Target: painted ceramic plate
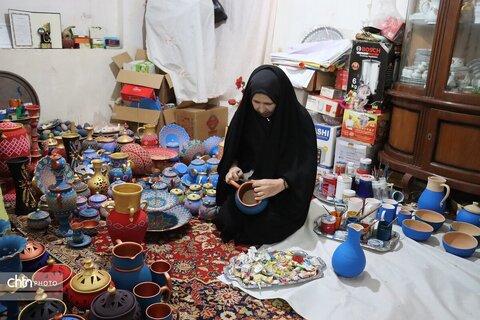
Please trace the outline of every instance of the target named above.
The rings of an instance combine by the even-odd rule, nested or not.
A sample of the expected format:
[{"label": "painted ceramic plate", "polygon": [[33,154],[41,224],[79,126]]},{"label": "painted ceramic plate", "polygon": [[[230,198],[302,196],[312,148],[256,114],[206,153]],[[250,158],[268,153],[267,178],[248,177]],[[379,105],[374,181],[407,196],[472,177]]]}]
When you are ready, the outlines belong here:
[{"label": "painted ceramic plate", "polygon": [[165,148],[148,148],[147,151],[150,155],[151,159],[154,160],[160,161],[173,159],[177,157],[178,157],[178,153],[174,150],[169,149]]},{"label": "painted ceramic plate", "polygon": [[176,196],[165,191],[161,191],[155,190],[149,189],[151,190],[144,190],[142,194],[142,200],[148,201],[148,205],[146,211],[149,212],[163,212],[171,208],[176,205],[178,200]]},{"label": "painted ceramic plate", "polygon": [[[40,190],[45,194],[48,192],[48,187],[56,183],[56,179],[50,167],[51,159],[47,156],[39,160],[36,165],[34,174],[37,185]],[[74,173],[69,165],[65,165],[64,180],[67,183],[74,183]]]},{"label": "painted ceramic plate", "polygon": [[190,137],[183,127],[176,124],[171,124],[164,126],[161,130],[159,134],[159,143],[161,147],[166,148],[168,143],[173,142],[179,143],[180,149],[190,141]]},{"label": "painted ceramic plate", "polygon": [[212,136],[208,138],[203,142],[203,145],[207,154],[212,155],[212,151],[215,147],[219,145],[219,144],[223,139],[223,138],[216,136]]},{"label": "painted ceramic plate", "polygon": [[203,144],[200,140],[191,140],[186,146],[181,155],[182,159],[185,164],[189,164],[195,158],[203,156],[205,153],[205,148]]},{"label": "painted ceramic plate", "polygon": [[148,212],[148,216],[149,224],[147,231],[152,232],[161,232],[176,229],[188,223],[192,216],[189,210],[182,205],[177,205],[164,212]]}]

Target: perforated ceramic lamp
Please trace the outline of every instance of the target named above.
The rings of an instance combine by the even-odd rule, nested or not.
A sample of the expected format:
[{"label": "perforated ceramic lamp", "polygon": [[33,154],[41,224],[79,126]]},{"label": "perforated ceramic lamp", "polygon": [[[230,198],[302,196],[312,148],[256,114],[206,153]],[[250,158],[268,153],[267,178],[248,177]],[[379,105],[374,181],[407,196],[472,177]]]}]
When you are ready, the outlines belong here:
[{"label": "perforated ceramic lamp", "polygon": [[27,305],[20,313],[18,319],[21,320],[49,320],[53,318],[57,313],[65,314],[67,308],[64,302],[58,299],[50,298],[49,299],[43,288],[39,288],[36,292],[35,301]]},{"label": "perforated ceramic lamp", "polygon": [[142,311],[134,295],[130,291],[124,290],[117,290],[114,286],[110,286],[107,291],[103,293],[94,299],[91,305],[89,320],[121,320],[125,319],[140,320],[142,319]]}]

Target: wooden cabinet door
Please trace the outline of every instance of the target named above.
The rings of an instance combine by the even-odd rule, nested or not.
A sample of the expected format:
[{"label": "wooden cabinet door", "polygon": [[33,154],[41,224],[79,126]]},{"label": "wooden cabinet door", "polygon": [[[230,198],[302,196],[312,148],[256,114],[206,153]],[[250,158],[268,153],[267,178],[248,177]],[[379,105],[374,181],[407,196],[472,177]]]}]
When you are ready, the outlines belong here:
[{"label": "wooden cabinet door", "polygon": [[451,181],[451,186],[455,188],[469,193],[480,194],[480,115],[464,114],[431,108],[428,113],[428,117],[426,123],[424,150],[421,151],[422,170],[433,172],[446,178]]}]

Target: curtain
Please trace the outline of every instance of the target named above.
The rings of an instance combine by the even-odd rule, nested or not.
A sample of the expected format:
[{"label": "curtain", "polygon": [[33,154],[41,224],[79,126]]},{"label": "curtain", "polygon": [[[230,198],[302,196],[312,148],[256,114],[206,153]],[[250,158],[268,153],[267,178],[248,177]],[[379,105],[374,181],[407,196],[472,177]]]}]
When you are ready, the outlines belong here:
[{"label": "curtain", "polygon": [[241,94],[235,87],[235,80],[241,75],[246,81],[250,74],[257,66],[269,61],[269,56],[272,43],[277,0],[271,1],[245,0],[240,1],[230,0],[220,0],[228,17],[226,21],[215,26],[212,1],[206,0],[148,0],[145,17],[146,31],[146,42],[148,58],[165,72],[169,73],[172,79],[178,104],[186,100],[192,100],[196,102],[205,102],[210,98],[219,97],[221,101],[231,98],[240,98]]}]

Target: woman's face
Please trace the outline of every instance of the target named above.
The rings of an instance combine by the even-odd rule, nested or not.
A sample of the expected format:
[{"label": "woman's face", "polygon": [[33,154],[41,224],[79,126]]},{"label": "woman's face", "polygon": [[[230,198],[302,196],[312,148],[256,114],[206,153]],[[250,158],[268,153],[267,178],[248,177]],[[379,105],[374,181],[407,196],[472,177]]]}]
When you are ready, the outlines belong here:
[{"label": "woman's face", "polygon": [[252,103],[254,110],[260,114],[261,116],[266,118],[271,116],[276,108],[276,104],[266,95],[261,93],[257,93],[253,96],[252,101]]}]

